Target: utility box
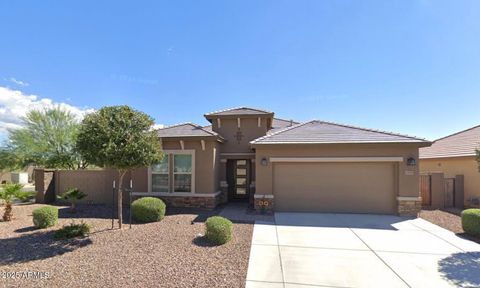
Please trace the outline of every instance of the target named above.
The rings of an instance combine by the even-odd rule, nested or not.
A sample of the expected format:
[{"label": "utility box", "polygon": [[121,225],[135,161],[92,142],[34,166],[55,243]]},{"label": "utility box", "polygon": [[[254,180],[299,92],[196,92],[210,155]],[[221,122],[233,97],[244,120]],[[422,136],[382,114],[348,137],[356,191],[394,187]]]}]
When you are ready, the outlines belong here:
[{"label": "utility box", "polygon": [[11,179],[12,183],[24,184],[28,184],[28,173],[26,172],[12,172],[11,175]]}]

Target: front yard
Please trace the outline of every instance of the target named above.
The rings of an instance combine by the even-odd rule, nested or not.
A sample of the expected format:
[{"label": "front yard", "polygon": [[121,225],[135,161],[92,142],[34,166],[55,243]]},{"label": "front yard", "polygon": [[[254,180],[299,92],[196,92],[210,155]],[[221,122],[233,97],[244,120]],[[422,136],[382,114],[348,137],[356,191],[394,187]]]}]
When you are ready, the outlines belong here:
[{"label": "front yard", "polygon": [[430,209],[424,209],[420,212],[419,217],[448,230],[449,230],[464,238],[480,243],[480,238],[465,233],[462,227],[460,214],[462,210],[458,209],[443,210],[437,209],[428,210]]},{"label": "front yard", "polygon": [[[127,228],[111,230],[111,210],[104,206],[81,206],[76,214],[70,214],[67,207],[60,207],[59,224],[53,228],[37,230],[32,227],[32,210],[45,205],[34,204],[14,206],[14,220],[10,222],[0,222],[0,282],[8,286],[37,287],[44,285],[50,287],[81,286],[92,287],[225,287],[243,287],[245,283],[253,224],[234,224],[233,240],[223,246],[212,246],[203,238],[197,236],[204,233],[204,221],[215,212],[205,211],[186,212],[180,210],[167,212],[167,216],[160,222],[145,224],[134,224],[131,229]],[[85,238],[58,241],[53,239],[53,231],[73,221],[78,223],[82,220],[93,226],[91,234]],[[47,272],[49,276],[42,279],[22,278],[23,272]],[[8,278],[7,272],[19,272],[16,279]]]}]

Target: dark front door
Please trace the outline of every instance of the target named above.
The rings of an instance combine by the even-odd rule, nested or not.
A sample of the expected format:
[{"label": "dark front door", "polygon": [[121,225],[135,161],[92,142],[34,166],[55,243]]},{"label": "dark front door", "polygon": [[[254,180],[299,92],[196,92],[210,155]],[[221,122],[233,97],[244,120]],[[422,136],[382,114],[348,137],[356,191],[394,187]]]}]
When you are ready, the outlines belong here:
[{"label": "dark front door", "polygon": [[233,160],[227,160],[227,175],[229,190],[229,201],[242,200],[248,200],[249,196],[250,176],[250,167],[251,163],[250,160],[242,159],[237,159]]}]

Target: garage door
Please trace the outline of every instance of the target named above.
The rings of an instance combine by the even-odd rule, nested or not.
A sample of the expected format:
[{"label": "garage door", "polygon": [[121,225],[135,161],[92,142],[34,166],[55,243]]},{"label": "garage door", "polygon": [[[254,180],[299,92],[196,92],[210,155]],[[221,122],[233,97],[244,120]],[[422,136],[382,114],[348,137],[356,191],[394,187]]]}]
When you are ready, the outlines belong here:
[{"label": "garage door", "polygon": [[273,187],[275,200],[275,210],[280,211],[303,212],[325,212],[394,214],[396,210],[394,164],[387,162],[380,163],[274,163]]}]

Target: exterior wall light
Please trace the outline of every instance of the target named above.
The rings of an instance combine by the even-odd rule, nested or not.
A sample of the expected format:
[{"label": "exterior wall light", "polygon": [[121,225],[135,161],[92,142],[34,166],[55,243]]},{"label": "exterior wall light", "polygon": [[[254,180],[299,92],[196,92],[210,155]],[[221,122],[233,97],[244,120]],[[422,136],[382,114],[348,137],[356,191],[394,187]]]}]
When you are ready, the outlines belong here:
[{"label": "exterior wall light", "polygon": [[413,157],[409,157],[407,160],[407,166],[416,166],[416,159]]},{"label": "exterior wall light", "polygon": [[265,157],[264,156],[261,160],[261,165],[263,166],[267,166],[268,164],[267,158]]}]

